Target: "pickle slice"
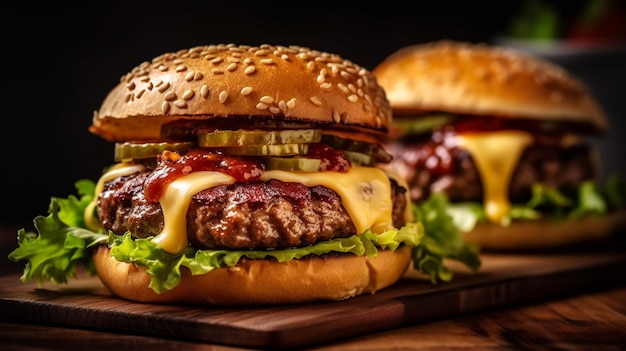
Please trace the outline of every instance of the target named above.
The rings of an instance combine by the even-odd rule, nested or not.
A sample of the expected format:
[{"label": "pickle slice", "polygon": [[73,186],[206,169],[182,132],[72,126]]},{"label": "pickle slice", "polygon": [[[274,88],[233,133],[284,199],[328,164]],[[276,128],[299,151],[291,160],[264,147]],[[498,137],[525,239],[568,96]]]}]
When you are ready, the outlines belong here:
[{"label": "pickle slice", "polygon": [[374,158],[370,155],[358,152],[342,150],[341,152],[343,153],[350,162],[353,165],[370,166],[374,165]]},{"label": "pickle slice", "polygon": [[155,157],[163,152],[163,151],[168,150],[182,153],[186,152],[195,146],[195,142],[153,142],[139,143],[126,142],[115,144],[114,158],[115,162],[120,162],[132,159],[141,159]]},{"label": "pickle slice", "polygon": [[273,157],[269,156],[263,158],[263,162],[267,170],[299,171],[308,172],[314,172],[318,171],[321,163],[321,159],[316,159],[296,156],[292,157]]},{"label": "pickle slice", "polygon": [[280,144],[276,145],[251,145],[219,148],[220,152],[227,155],[258,156],[283,156],[306,155],[309,150],[308,144]]},{"label": "pickle slice", "polygon": [[270,145],[297,144],[316,143],[320,142],[322,137],[320,129],[294,129],[290,130],[273,130],[269,131],[263,130],[225,130],[213,131],[199,130],[197,136],[199,147],[235,147],[253,145]]},{"label": "pickle slice", "polygon": [[375,162],[387,162],[391,161],[392,157],[380,144],[375,144],[342,138],[332,135],[322,135],[322,142],[332,147],[337,150],[368,155],[373,159],[369,162],[372,164]]}]

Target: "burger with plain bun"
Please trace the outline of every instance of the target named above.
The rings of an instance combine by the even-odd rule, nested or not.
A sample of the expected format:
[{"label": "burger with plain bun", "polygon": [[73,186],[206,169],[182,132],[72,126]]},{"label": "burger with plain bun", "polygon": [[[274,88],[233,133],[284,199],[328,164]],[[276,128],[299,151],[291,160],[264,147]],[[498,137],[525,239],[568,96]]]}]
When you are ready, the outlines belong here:
[{"label": "burger with plain bun", "polygon": [[607,237],[625,224],[624,199],[624,183],[611,176],[604,187],[599,186],[600,172],[596,151],[584,136],[603,134],[607,128],[607,122],[600,106],[583,84],[559,66],[522,52],[495,46],[449,41],[448,40],[405,47],[387,57],[372,71],[386,91],[394,113],[394,139],[385,147],[395,158],[383,167],[402,176],[408,183],[412,200],[419,203],[435,194],[444,194],[450,203],[448,211],[465,233],[465,240],[487,250],[507,250],[553,248]]},{"label": "burger with plain bun", "polygon": [[[79,195],[52,199],[48,216],[34,219],[38,233],[21,230],[18,234],[19,247],[10,254],[10,259],[29,261],[22,279],[65,283],[80,263],[91,273],[97,273],[104,285],[118,297],[142,302],[226,305],[280,304],[324,300],[340,300],[378,291],[395,283],[405,273],[411,261],[434,281],[450,279],[442,259],[451,255],[477,270],[479,262],[475,252],[455,241],[454,250],[444,254],[422,242],[425,236],[434,236],[430,242],[439,242],[438,233],[426,234],[411,205],[405,182],[375,166],[391,159],[382,145],[391,127],[391,112],[388,100],[371,72],[337,55],[295,46],[239,46],[231,44],[203,46],[167,53],[134,68],[112,89],[94,116],[89,131],[115,144],[114,161],[98,181],[80,180],[76,184]],[[58,253],[53,257],[45,256],[52,250]]]}]

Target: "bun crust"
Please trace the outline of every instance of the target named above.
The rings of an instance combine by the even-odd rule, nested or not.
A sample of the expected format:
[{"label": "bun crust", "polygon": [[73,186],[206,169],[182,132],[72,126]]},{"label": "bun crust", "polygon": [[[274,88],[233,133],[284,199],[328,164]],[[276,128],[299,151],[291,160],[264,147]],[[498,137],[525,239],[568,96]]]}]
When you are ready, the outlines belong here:
[{"label": "bun crust", "polygon": [[411,249],[407,247],[400,248],[395,251],[381,250],[376,258],[370,258],[366,256],[346,255],[326,257],[316,257],[285,262],[266,260],[245,260],[230,268],[217,269],[202,275],[191,275],[187,269],[183,269],[180,284],[171,290],[158,294],[149,288],[150,278],[143,268],[130,263],[120,262],[111,257],[109,249],[105,246],[101,246],[94,252],[94,259],[99,277],[104,285],[115,295],[133,301],[151,303],[194,304],[207,305],[248,305],[297,303],[321,300],[341,300],[367,293],[373,293],[393,284],[405,274],[411,260]]},{"label": "bun crust", "polygon": [[160,129],[162,124],[182,118],[196,120],[220,117],[265,116],[289,120],[301,120],[361,129],[366,133],[385,134],[391,125],[391,111],[383,89],[377,83],[371,72],[337,55],[295,46],[238,46],[231,44],[196,47],[162,55],[139,65],[121,78],[119,83],[108,95],[95,115],[89,131],[111,141],[152,140],[160,138]]},{"label": "bun crust", "polygon": [[384,87],[393,109],[399,115],[415,114],[426,111],[437,111],[509,118],[526,118],[574,123],[587,125],[597,131],[605,131],[607,124],[603,112],[584,85],[558,66],[516,50],[478,44],[447,41],[405,47],[390,55],[373,70],[380,84]]},{"label": "bun crust", "polygon": [[544,249],[557,248],[605,239],[621,230],[626,230],[626,210],[621,210],[602,217],[588,217],[578,220],[569,220],[557,223],[546,220],[539,220],[514,222],[507,227],[490,223],[481,223],[471,231],[464,234],[466,242],[477,244],[485,251],[504,251]]}]

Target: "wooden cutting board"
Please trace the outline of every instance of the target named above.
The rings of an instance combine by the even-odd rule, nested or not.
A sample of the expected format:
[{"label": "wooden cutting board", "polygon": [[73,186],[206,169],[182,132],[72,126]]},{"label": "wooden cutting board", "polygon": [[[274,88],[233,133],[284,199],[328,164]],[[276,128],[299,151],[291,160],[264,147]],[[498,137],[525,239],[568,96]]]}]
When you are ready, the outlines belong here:
[{"label": "wooden cutting board", "polygon": [[624,247],[578,252],[531,254],[483,254],[483,268],[474,275],[453,261],[448,265],[456,272],[452,282],[434,285],[412,269],[397,284],[380,292],[343,301],[296,305],[235,308],[159,305],[134,303],[113,297],[101,284],[97,278],[81,275],[66,286],[58,287],[48,283],[41,288],[34,283],[21,284],[18,273],[0,276],[0,318],[22,321],[48,323],[136,334],[144,334],[245,347],[280,349],[315,345],[418,323],[422,323],[488,309],[541,299],[619,284],[626,282],[626,251]]}]

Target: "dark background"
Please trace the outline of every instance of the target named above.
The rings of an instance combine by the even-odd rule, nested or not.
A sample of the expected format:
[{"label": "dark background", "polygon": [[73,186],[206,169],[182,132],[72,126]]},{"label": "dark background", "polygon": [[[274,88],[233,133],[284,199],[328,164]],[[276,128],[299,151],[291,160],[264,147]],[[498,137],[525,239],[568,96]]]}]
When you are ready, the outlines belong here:
[{"label": "dark background", "polygon": [[[140,63],[163,53],[200,45],[227,43],[254,45],[265,44],[306,46],[316,50],[336,53],[371,70],[388,55],[404,46],[443,39],[492,43],[505,32],[512,16],[519,11],[522,1],[372,1],[292,1],[288,2],[198,1],[141,2],[85,1],[5,1],[0,6],[1,63],[2,134],[3,138],[0,178],[2,209],[0,220],[2,224],[30,225],[35,215],[46,214],[51,196],[65,197],[75,191],[74,182],[82,177],[97,180],[103,168],[112,163],[113,145],[87,132],[93,114],[109,91],[119,82],[119,78]],[[592,141],[599,144],[606,172],[626,174],[625,158],[622,153],[625,149],[626,57],[623,50],[593,51],[568,55],[549,55],[588,83],[607,111],[612,128],[604,138]],[[572,5],[566,5],[564,11],[572,11]],[[577,2],[564,0],[563,5]]]}]

